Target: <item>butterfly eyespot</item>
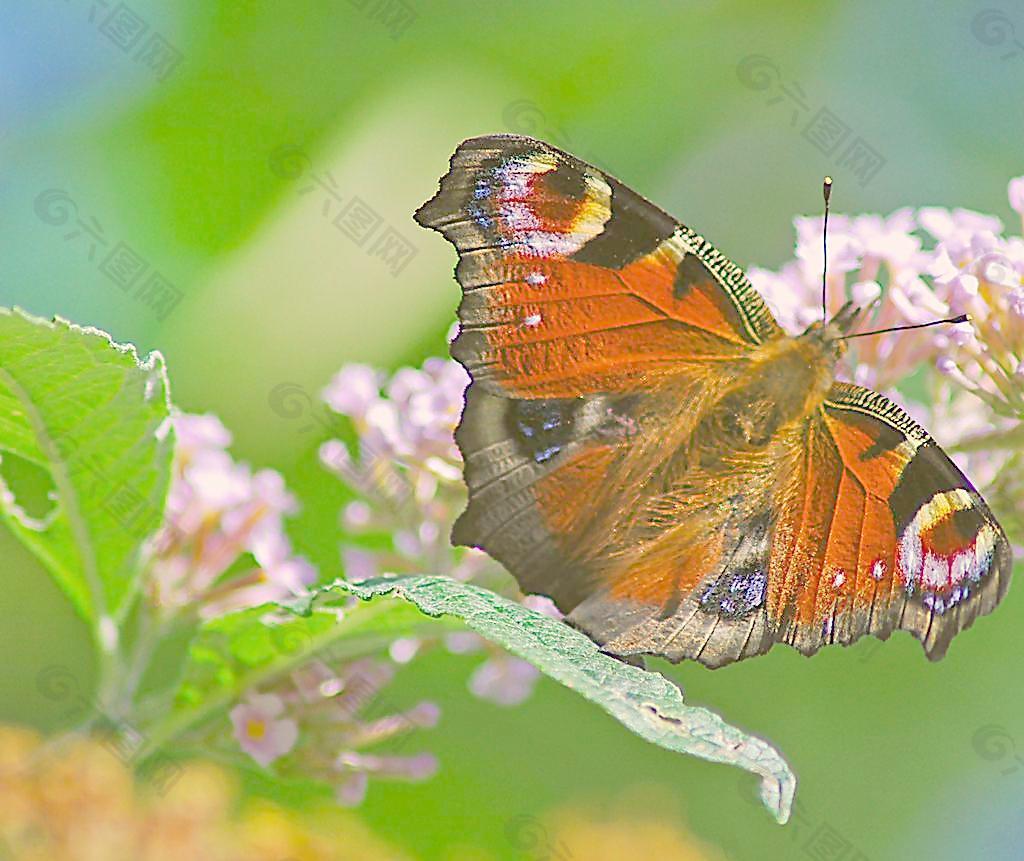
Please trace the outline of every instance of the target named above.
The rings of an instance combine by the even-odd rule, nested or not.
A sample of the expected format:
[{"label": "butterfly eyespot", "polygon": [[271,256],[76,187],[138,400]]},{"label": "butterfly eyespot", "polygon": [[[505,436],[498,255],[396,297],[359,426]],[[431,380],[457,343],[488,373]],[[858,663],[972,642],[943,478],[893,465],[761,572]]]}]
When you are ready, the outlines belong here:
[{"label": "butterfly eyespot", "polygon": [[585,174],[571,168],[568,163],[562,162],[553,170],[540,174],[539,182],[544,188],[545,192],[553,198],[567,198],[571,200],[582,200],[586,196],[587,186]]},{"label": "butterfly eyespot", "polygon": [[970,493],[962,488],[936,493],[917,510],[905,529],[898,544],[897,561],[908,595],[919,595],[921,605],[937,615],[942,615],[971,596],[974,587],[984,579],[993,565],[998,537],[991,525],[983,521],[975,507]]},{"label": "butterfly eyespot", "polygon": [[507,426],[510,434],[524,455],[541,464],[548,462],[567,446],[572,437],[577,407],[576,403],[563,400],[522,400],[511,403],[507,417]]},{"label": "butterfly eyespot", "polygon": [[531,257],[549,258],[573,254],[602,232],[611,215],[611,188],[599,173],[582,169],[548,151],[509,157],[491,166],[480,175],[466,205],[467,212],[488,236],[492,245],[499,247],[515,244],[523,253]]}]

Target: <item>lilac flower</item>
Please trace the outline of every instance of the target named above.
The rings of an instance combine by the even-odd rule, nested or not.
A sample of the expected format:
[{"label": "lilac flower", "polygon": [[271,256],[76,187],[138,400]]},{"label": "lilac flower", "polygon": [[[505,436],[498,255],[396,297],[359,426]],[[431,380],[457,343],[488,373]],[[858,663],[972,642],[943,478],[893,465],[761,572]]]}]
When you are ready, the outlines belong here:
[{"label": "lilac flower", "polygon": [[359,805],[365,797],[369,776],[417,782],[428,779],[436,773],[438,767],[437,758],[430,754],[422,754],[410,757],[395,757],[349,753],[343,753],[337,758],[335,766],[340,775],[344,776],[337,789],[335,797],[339,804],[350,807]]},{"label": "lilac flower", "polygon": [[[467,580],[479,571],[486,558],[474,551],[455,551],[448,538],[452,522],[464,503],[460,457],[454,442],[454,432],[461,410],[468,377],[458,363],[430,358],[421,370],[406,367],[387,380],[360,366],[356,374],[344,367],[324,392],[329,406],[343,408],[359,437],[353,451],[339,440],[330,440],[321,447],[321,462],[361,496],[344,508],[341,520],[342,528],[350,534],[368,531],[392,535],[392,550],[372,553],[348,542],[341,550],[347,577],[360,580],[386,570],[394,573],[432,571]],[[372,396],[366,383],[374,379]]]},{"label": "lilac flower", "polygon": [[[829,317],[835,314],[848,299],[873,311],[865,317],[865,325],[881,328],[906,322],[901,311],[914,306],[905,294],[916,289],[914,282],[919,267],[927,261],[920,238],[913,233],[915,225],[912,209],[901,209],[887,217],[868,215],[851,218],[839,215],[829,219],[829,263],[826,290]],[[782,328],[794,336],[802,333],[812,324],[821,320],[822,242],[823,218],[796,218],[796,259],[786,264],[776,273],[755,266],[748,270],[751,281],[765,299]],[[898,338],[883,336],[866,342],[851,342],[851,352],[837,367],[837,377],[880,389],[889,388],[929,351],[929,338],[908,333]]]},{"label": "lilac flower", "polygon": [[490,700],[500,705],[507,706],[518,705],[529,697],[540,674],[539,670],[528,662],[504,655],[494,657],[477,668],[470,680],[470,690],[480,698]]},{"label": "lilac flower", "polygon": [[963,209],[948,210],[940,207],[926,207],[918,210],[917,217],[920,227],[947,249],[955,257],[970,256],[973,241],[979,236],[995,236],[1003,232],[1003,224],[999,218]]},{"label": "lilac flower", "polygon": [[[284,520],[298,509],[281,476],[272,470],[252,471],[247,465],[235,462],[227,451],[232,437],[214,416],[174,416],[179,441],[164,526],[151,543],[147,567],[150,601],[166,616],[195,609],[203,619],[305,593],[318,575],[312,565],[294,552],[284,529]],[[235,739],[243,751],[261,765],[324,780],[335,787],[339,801],[349,804],[361,802],[370,777],[426,778],[437,768],[430,753],[411,756],[370,754],[363,749],[436,724],[440,712],[435,704],[424,702],[404,711],[366,715],[382,702],[381,691],[395,675],[392,663],[370,659],[344,662],[334,669],[317,657],[248,695],[229,712]],[[382,400],[375,376],[358,368],[337,378],[353,383],[354,394],[335,391],[333,402],[365,417]],[[428,517],[404,540],[408,550],[418,552],[440,543],[441,535]],[[351,528],[373,526],[374,512],[367,502],[354,502],[346,508]],[[430,457],[445,449],[434,441],[392,448],[387,456],[428,451]],[[388,460],[376,459],[373,470],[387,466],[397,478],[405,474]],[[358,548],[351,547],[345,562],[355,571]],[[377,558],[363,550],[364,563],[376,571]],[[343,445],[332,455],[349,464]],[[373,472],[366,477],[368,487],[375,487]],[[433,429],[416,431],[425,440]]]},{"label": "lilac flower", "polygon": [[[922,241],[914,232],[916,226],[913,209],[908,207],[896,211],[887,217],[875,215],[861,215],[852,220],[851,232],[860,242],[864,259],[857,262],[857,268],[863,268],[866,260],[875,264],[884,262],[894,269],[913,267],[919,263]],[[869,273],[861,272],[861,278],[865,277]]]},{"label": "lilac flower", "polygon": [[1010,180],[1008,187],[1008,196],[1011,207],[1024,217],[1024,175]]},{"label": "lilac flower", "polygon": [[[883,391],[891,388],[924,362],[935,362],[950,377],[1004,414],[1021,411],[1022,401],[1007,378],[1019,368],[1020,288],[1024,274],[1024,239],[1004,236],[1000,219],[968,210],[929,207],[914,211],[904,208],[887,217],[864,215],[851,218],[838,215],[830,221],[828,291],[830,315],[849,298],[862,307],[874,303],[861,329],[924,323],[965,312],[973,317],[973,327],[903,331],[851,342],[851,353],[839,364],[839,376]],[[821,218],[796,218],[796,259],[775,272],[752,267],[750,276],[787,332],[797,334],[820,317]],[[1015,181],[1010,184],[1011,202],[1018,202],[1023,185]]]},{"label": "lilac flower", "polygon": [[[365,750],[388,741],[402,742],[411,732],[436,726],[441,713],[436,704],[425,701],[403,711],[393,711],[382,692],[395,675],[392,665],[372,658],[346,662],[334,669],[326,660],[314,659],[277,682],[270,693],[255,695],[231,712],[237,738],[244,750],[265,766],[287,751],[293,754],[281,773],[287,775],[291,770],[332,784],[338,802],[350,806],[361,803],[370,779],[427,780],[437,769],[436,759],[430,754],[373,753]],[[281,727],[280,715],[287,708],[291,727]]]},{"label": "lilac flower", "polygon": [[439,359],[428,359],[421,370],[406,368],[399,370],[387,384],[386,395],[382,394],[380,374],[362,365],[346,366],[333,379],[323,393],[324,401],[335,411],[350,418],[361,437],[363,455],[371,458],[398,457],[424,465],[433,457],[456,461],[457,454],[451,432],[461,413],[463,391],[470,380],[458,363]]},{"label": "lilac flower", "polygon": [[[462,411],[468,377],[461,366],[450,360],[428,359],[421,369],[402,368],[389,379],[364,366],[343,367],[323,393],[327,404],[351,420],[358,439],[351,448],[339,440],[328,440],[320,450],[321,462],[360,496],[345,506],[340,517],[342,528],[354,538],[365,532],[390,535],[390,549],[372,551],[348,539],[340,549],[346,578],[358,581],[384,573],[441,573],[460,580],[485,580],[489,585],[515,592],[510,580],[491,559],[477,550],[452,547],[449,539],[452,523],[465,504],[461,457],[454,443],[454,431]],[[478,672],[486,681],[476,685],[473,690],[497,702],[518,702],[528,694],[535,675],[519,658],[512,658],[474,634],[467,635],[489,656]],[[392,652],[405,661],[430,644],[406,638]]]},{"label": "lilac flower", "polygon": [[322,393],[323,400],[337,413],[352,417],[365,416],[369,406],[379,400],[380,386],[380,373],[366,365],[352,364],[344,367],[332,380]]},{"label": "lilac flower", "polygon": [[235,735],[242,749],[261,765],[265,767],[276,759],[292,750],[298,737],[298,727],[294,719],[283,717],[284,703],[279,697],[270,694],[250,694],[246,700],[233,708],[230,713]]},{"label": "lilac flower", "polygon": [[357,583],[377,576],[381,573],[378,558],[380,554],[354,547],[344,547],[341,554],[342,564],[346,579]]},{"label": "lilac flower", "polygon": [[546,596],[540,595],[530,595],[523,598],[521,603],[529,609],[551,618],[562,620],[564,616],[551,599]]},{"label": "lilac flower", "polygon": [[[232,438],[216,417],[178,414],[173,419],[178,441],[163,527],[149,545],[147,571],[151,602],[169,612],[198,604],[200,616],[210,617],[227,611],[301,593],[317,578],[312,565],[293,554],[283,528],[283,518],[298,508],[279,474],[268,469],[253,473],[247,465],[235,462],[225,450]],[[255,565],[224,580],[225,573],[243,556],[252,556]]]},{"label": "lilac flower", "polygon": [[820,299],[821,283],[820,272],[816,278],[807,278],[799,262],[790,260],[777,272],[754,266],[748,268],[748,275],[752,284],[764,298],[782,328],[791,335],[799,335],[813,323],[821,319]]},{"label": "lilac flower", "polygon": [[970,314],[970,324],[933,334],[933,342],[938,353],[937,368],[947,378],[969,391],[1000,416],[1024,416],[1024,393],[1017,375],[1024,362],[1024,317],[1020,314],[1021,292],[1024,287],[1024,241],[1019,237],[1002,237],[990,229],[1000,225],[997,220],[973,217],[960,222],[955,241],[943,240],[937,245],[928,272],[936,293],[944,299],[952,312]]},{"label": "lilac flower", "polygon": [[196,452],[204,450],[218,450],[225,449],[231,444],[232,438],[230,433],[215,415],[206,414],[181,417],[175,423],[175,428],[177,449],[176,453],[179,459],[185,462],[190,461]]},{"label": "lilac flower", "polygon": [[[864,253],[863,244],[852,228],[850,220],[846,216],[838,215],[829,218],[828,275],[844,275],[858,268]],[[820,281],[823,267],[823,231],[824,221],[822,217],[797,217],[794,221],[797,233],[796,257],[805,278]]]},{"label": "lilac flower", "polygon": [[281,532],[268,532],[264,535],[254,534],[252,542],[251,551],[258,567],[247,576],[231,583],[230,592],[222,599],[211,600],[204,609],[207,616],[217,615],[244,607],[255,606],[306,592],[309,585],[316,581],[317,573],[315,567],[301,557],[293,556],[287,540]]},{"label": "lilac flower", "polygon": [[484,648],[486,641],[479,635],[471,631],[459,631],[447,635],[445,638],[445,645],[448,651],[453,654],[470,654],[479,651]]}]

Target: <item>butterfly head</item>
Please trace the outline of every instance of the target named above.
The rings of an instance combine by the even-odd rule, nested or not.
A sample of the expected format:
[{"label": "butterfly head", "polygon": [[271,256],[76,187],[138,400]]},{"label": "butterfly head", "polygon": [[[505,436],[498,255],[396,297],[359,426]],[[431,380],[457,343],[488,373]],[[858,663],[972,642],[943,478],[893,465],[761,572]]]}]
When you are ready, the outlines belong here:
[{"label": "butterfly head", "polygon": [[822,351],[833,355],[836,360],[844,355],[847,348],[846,339],[866,309],[857,306],[852,302],[847,302],[832,318],[826,321],[816,321],[807,328],[801,337],[817,343]]}]

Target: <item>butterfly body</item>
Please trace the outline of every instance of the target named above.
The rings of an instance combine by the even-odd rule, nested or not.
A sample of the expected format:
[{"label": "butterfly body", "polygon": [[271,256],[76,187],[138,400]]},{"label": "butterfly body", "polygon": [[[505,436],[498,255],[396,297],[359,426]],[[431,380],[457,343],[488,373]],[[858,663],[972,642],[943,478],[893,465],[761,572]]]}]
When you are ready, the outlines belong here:
[{"label": "butterfly body", "polygon": [[977,493],[922,429],[883,396],[835,379],[835,368],[859,312],[851,306],[795,337],[783,332],[741,270],[705,240],[606,174],[538,140],[500,135],[466,140],[456,152],[438,194],[417,213],[417,221],[441,231],[459,249],[460,332],[451,349],[473,378],[456,438],[464,457],[471,502],[453,530],[453,541],[486,549],[515,575],[524,591],[550,595],[572,622],[614,655],[655,654],[717,666],[765,651],[780,640],[811,654],[825,644],[906,628],[922,640],[930,657],[940,657],[952,636],[1001,599],[1009,579],[1009,551],[1004,535]]}]

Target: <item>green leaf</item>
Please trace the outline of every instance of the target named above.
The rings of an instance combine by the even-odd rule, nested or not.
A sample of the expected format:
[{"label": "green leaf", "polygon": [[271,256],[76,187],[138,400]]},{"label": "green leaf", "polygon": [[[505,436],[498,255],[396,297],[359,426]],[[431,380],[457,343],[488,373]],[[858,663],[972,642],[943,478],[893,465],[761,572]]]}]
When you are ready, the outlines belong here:
[{"label": "green leaf", "polygon": [[[367,600],[391,593],[409,601],[431,616],[451,615],[463,620],[477,632],[535,665],[541,671],[602,707],[633,732],[660,746],[713,761],[733,764],[761,776],[760,798],[780,824],[788,820],[797,780],[779,753],[766,742],[735,729],[709,710],[684,704],[681,689],[660,674],[623,663],[601,652],[590,639],[567,625],[479,587],[438,576],[411,576],[395,578],[379,578],[358,584],[338,580],[317,593],[321,596],[334,589]],[[315,614],[317,601],[305,608]]]},{"label": "green leaf", "polygon": [[169,480],[173,441],[169,425],[169,392],[162,357],[155,353],[141,362],[132,346],[116,344],[100,330],[80,327],[58,318],[52,322],[0,307],[0,455],[14,455],[42,469],[51,485],[52,508],[42,516],[30,516],[19,503],[14,492],[0,478],[0,512],[11,531],[41,559],[80,613],[104,634],[100,641],[109,641],[111,628],[128,607],[138,582],[137,554],[144,539],[160,525]]}]

